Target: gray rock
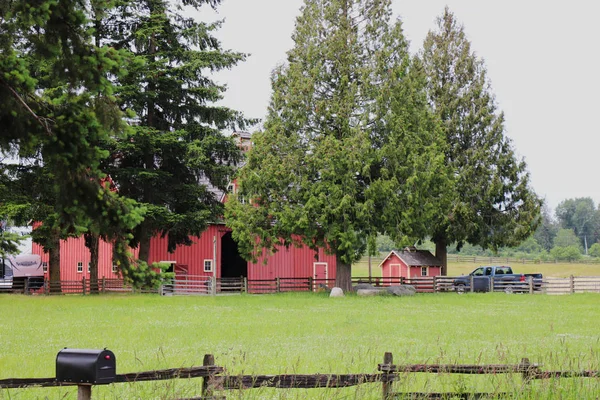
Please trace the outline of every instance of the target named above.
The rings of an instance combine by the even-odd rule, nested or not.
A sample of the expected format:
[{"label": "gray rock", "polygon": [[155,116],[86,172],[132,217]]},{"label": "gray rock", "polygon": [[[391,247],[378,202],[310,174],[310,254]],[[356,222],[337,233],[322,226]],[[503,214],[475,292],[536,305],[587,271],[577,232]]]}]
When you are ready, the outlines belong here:
[{"label": "gray rock", "polygon": [[355,292],[362,289],[372,289],[374,288],[373,285],[372,285],[368,283],[360,283],[353,287],[353,289]]},{"label": "gray rock", "polygon": [[403,285],[401,286],[390,286],[386,288],[386,292],[389,294],[397,296],[412,296],[415,294],[416,290],[411,286],[407,285]]},{"label": "gray rock", "polygon": [[342,289],[338,287],[333,287],[335,288],[332,288],[330,293],[330,297],[344,297],[344,294]]},{"label": "gray rock", "polygon": [[385,295],[388,293],[384,290],[379,288],[373,288],[369,289],[358,289],[356,293],[357,293],[358,296],[374,296]]}]

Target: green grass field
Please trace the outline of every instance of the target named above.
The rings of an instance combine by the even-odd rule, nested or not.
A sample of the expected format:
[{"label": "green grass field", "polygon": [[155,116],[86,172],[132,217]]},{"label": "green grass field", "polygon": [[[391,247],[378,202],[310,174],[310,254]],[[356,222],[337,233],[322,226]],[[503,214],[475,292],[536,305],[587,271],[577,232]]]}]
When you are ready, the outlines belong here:
[{"label": "green grass field", "polygon": [[[428,363],[517,363],[524,356],[548,369],[599,369],[600,335],[600,295],[590,294],[564,296],[487,294],[421,294],[407,298],[390,297],[366,298],[350,295],[343,298],[330,298],[325,294],[290,293],[273,295],[246,295],[207,297],[160,297],[156,295],[114,296],[38,296],[0,295],[1,327],[0,378],[53,377],[56,353],[62,348],[107,348],[116,353],[118,373],[201,365],[204,353],[214,354],[217,364],[225,367],[230,374],[333,373],[374,373],[385,351],[393,352],[397,364]],[[396,384],[396,390],[408,391],[439,390],[520,390],[520,376],[491,376],[483,377],[412,374]],[[138,384],[117,384],[94,388],[94,399],[169,399],[199,396],[201,379],[191,379]],[[229,399],[300,399],[376,399],[381,397],[381,385],[368,384],[357,388],[297,390],[256,389],[242,392],[232,391],[223,393]],[[563,379],[533,383],[530,398],[596,398],[600,388],[599,379]],[[75,388],[0,390],[0,399],[76,399]]]}]

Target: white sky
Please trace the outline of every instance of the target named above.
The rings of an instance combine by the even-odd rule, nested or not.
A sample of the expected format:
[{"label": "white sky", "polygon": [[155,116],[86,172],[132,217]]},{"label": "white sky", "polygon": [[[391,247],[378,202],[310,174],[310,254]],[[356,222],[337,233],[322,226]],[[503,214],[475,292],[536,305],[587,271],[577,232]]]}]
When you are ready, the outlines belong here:
[{"label": "white sky", "polygon": [[[447,4],[463,25],[477,55],[485,60],[494,93],[506,117],[506,131],[519,155],[527,162],[534,189],[553,209],[565,198],[592,197],[596,203],[600,203],[600,182],[596,179],[599,144],[596,116],[599,112],[600,79],[599,30],[600,2],[589,0],[554,1],[550,0],[511,0],[495,1],[473,0],[393,0],[394,11],[403,21],[406,36],[411,43],[413,53],[420,48],[427,32],[435,27],[435,20]],[[225,22],[217,34],[224,48],[251,54],[246,62],[218,75],[218,80],[229,87],[222,104],[244,112],[247,117],[264,118],[271,93],[269,77],[272,69],[285,60],[286,52],[293,47],[291,36],[303,0],[224,0],[216,14],[207,8],[199,13],[199,19],[208,20],[224,18]]]}]

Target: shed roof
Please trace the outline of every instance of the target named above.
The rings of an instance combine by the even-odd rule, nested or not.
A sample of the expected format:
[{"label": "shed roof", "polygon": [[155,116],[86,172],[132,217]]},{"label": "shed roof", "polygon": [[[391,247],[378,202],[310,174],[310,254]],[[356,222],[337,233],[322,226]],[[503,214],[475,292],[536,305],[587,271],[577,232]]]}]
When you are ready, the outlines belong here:
[{"label": "shed roof", "polygon": [[385,262],[391,257],[389,256],[395,255],[407,265],[412,267],[413,266],[417,267],[422,266],[441,266],[442,264],[432,253],[427,250],[417,250],[413,248],[406,248],[409,250],[392,250],[384,260],[380,263],[379,267],[382,267]]}]

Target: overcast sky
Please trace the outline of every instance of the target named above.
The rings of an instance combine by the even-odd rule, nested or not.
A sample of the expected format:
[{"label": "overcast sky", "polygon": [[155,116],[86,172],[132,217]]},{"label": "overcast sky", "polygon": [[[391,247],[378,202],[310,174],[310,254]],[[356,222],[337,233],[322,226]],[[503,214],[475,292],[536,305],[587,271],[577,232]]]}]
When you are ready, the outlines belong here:
[{"label": "overcast sky", "polygon": [[[589,0],[556,1],[528,0],[483,1],[479,0],[393,0],[394,13],[401,18],[413,53],[419,50],[428,31],[435,27],[435,20],[447,4],[463,25],[477,55],[484,59],[496,98],[506,117],[506,133],[510,137],[517,152],[527,163],[534,189],[553,209],[565,198],[592,197],[597,205],[600,201],[600,182],[597,178],[600,155],[597,120],[600,90],[599,24],[600,2]],[[224,48],[252,54],[247,61],[229,71],[219,74],[219,81],[227,84],[228,88],[223,104],[243,112],[248,117],[264,118],[271,93],[269,77],[271,71],[277,64],[285,61],[286,53],[293,45],[291,35],[303,0],[224,0],[216,13],[203,9],[199,15],[204,21],[222,17],[225,21],[217,34]]]}]

